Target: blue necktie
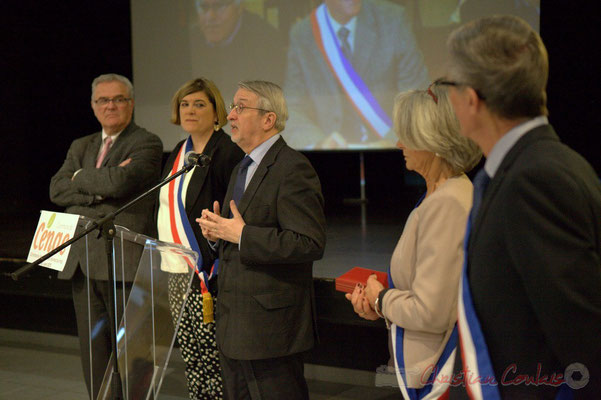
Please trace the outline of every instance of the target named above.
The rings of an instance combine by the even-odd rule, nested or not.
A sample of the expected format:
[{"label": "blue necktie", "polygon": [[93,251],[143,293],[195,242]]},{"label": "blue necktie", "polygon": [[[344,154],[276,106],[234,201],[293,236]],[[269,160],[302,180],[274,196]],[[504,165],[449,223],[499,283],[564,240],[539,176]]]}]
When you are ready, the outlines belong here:
[{"label": "blue necktie", "polygon": [[472,208],[470,212],[470,224],[472,227],[482,202],[483,195],[491,179],[486,172],[484,168],[483,168],[478,171],[475,177],[473,183],[474,188],[473,195],[473,201]]},{"label": "blue necktie", "polygon": [[247,155],[243,159],[240,163],[234,188],[232,198],[235,202],[238,207],[241,199],[245,190],[245,185],[248,167],[253,161],[252,158]]}]

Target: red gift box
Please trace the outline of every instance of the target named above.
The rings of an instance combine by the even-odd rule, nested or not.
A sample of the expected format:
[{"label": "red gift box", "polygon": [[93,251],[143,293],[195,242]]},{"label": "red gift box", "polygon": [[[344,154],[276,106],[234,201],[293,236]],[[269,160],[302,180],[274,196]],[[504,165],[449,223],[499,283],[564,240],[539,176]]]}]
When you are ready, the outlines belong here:
[{"label": "red gift box", "polygon": [[388,277],[387,273],[370,269],[355,267],[339,277],[335,279],[335,287],[337,291],[348,293],[352,293],[358,282],[365,285],[369,276],[374,274],[377,275],[377,279],[386,289],[388,286]]}]

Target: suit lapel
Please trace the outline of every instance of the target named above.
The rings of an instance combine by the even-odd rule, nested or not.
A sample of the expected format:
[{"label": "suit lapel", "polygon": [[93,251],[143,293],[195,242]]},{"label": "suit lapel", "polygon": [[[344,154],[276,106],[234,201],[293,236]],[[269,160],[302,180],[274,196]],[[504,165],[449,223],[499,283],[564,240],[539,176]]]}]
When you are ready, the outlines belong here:
[{"label": "suit lapel", "polygon": [[[103,167],[109,165],[113,166],[118,164],[112,160],[115,156],[115,154],[118,154],[120,148],[124,147],[128,136],[133,130],[138,129],[134,122],[130,122],[130,123],[122,132],[117,139],[110,148],[108,152],[101,165]],[[120,162],[124,160],[122,160],[116,160]],[[100,149],[100,143],[99,146]]]},{"label": "suit lapel", "polygon": [[[270,166],[274,163],[278,153],[282,149],[285,144],[285,142],[281,136],[266,153],[254,174],[243,195],[238,206],[239,212],[243,215],[268,171]],[[233,194],[233,190],[239,166],[238,164],[232,174],[232,178],[229,183],[222,210],[221,215],[227,217],[229,216],[230,209],[229,204]]]},{"label": "suit lapel", "polygon": [[82,161],[81,168],[95,168],[96,160],[98,156],[100,149],[100,145],[102,141],[102,132],[98,132],[100,133],[95,134],[93,138],[89,143],[84,154]]},{"label": "suit lapel", "polygon": [[258,166],[241,199],[238,208],[239,212],[243,215],[254,196],[270,167],[275,161],[277,155],[285,144],[285,142],[281,136],[267,152]]},{"label": "suit lapel", "polygon": [[[188,186],[186,194],[186,201],[185,208],[188,214],[193,211],[193,206],[198,199],[206,180],[209,170],[213,166],[209,165],[206,167],[197,167],[193,169],[193,174]],[[224,133],[220,130],[212,134],[203,151],[203,153],[208,155],[209,157],[213,158],[216,148]]]},{"label": "suit lapel", "polygon": [[543,125],[528,132],[517,141],[504,158],[485,192],[479,212],[475,219],[470,236],[470,247],[478,239],[478,232],[489,207],[495,197],[505,178],[508,172],[525,149],[531,145],[542,140],[559,140],[553,129],[550,125]]}]

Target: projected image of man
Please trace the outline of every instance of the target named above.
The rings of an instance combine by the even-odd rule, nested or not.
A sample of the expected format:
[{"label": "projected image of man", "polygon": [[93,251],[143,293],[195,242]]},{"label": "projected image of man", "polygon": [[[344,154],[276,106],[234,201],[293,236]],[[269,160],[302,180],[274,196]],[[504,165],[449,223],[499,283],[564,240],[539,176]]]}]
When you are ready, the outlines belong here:
[{"label": "projected image of man", "polygon": [[290,105],[290,118],[287,139],[292,147],[303,149],[382,147],[393,147],[395,142],[390,115],[395,94],[409,89],[426,87],[428,83],[428,74],[403,7],[384,0],[326,0],[309,15],[294,25],[290,33],[290,41],[284,89]]},{"label": "projected image of man", "polygon": [[[221,90],[226,101],[231,101],[236,90],[238,80],[248,78],[261,78],[279,82],[283,80],[285,60],[285,46],[283,37],[275,28],[262,18],[246,10],[242,0],[193,0],[196,16],[190,25],[190,49],[192,74],[205,76],[214,81]],[[272,60],[268,65],[264,60]]]}]

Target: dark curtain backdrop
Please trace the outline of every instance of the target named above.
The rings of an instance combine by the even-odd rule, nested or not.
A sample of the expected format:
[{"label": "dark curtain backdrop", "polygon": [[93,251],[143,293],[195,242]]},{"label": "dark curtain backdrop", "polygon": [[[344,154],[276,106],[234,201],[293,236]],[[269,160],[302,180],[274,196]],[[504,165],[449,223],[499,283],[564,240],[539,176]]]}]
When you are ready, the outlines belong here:
[{"label": "dark curtain backdrop", "polygon": [[[97,131],[99,127],[90,107],[90,85],[93,78],[101,73],[114,72],[132,77],[130,10],[128,1],[52,2],[3,0],[0,6],[0,32],[2,76],[1,129],[3,141],[0,159],[3,180],[0,198],[0,257],[24,257],[22,247],[28,248],[40,209],[58,210],[48,201],[48,186],[50,178],[59,168],[73,139]],[[599,173],[601,169],[598,134],[601,123],[599,100],[599,86],[600,64],[596,60],[601,19],[596,1],[545,1],[542,6],[541,33],[549,52],[551,69],[548,90],[550,118],[563,141],[585,156]],[[358,197],[358,153],[319,153],[309,155],[321,177],[328,206],[333,210],[345,197]],[[367,195],[371,203],[394,208],[396,199],[404,193],[401,154],[396,152],[366,153]]]}]

